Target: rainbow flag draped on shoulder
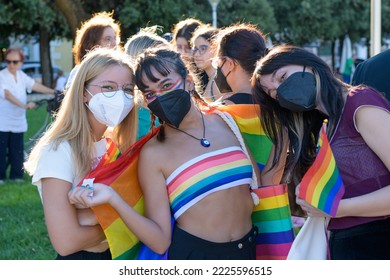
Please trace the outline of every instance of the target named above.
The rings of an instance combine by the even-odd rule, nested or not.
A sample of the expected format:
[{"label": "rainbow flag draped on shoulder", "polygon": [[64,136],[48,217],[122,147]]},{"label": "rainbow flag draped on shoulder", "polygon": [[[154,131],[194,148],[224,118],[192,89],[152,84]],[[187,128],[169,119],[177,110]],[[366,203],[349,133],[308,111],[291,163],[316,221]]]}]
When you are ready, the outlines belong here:
[{"label": "rainbow flag draped on shoulder", "polygon": [[233,104],[235,105],[223,106],[219,106],[217,109],[221,111],[227,112],[233,117],[239,128],[246,144],[251,153],[255,160],[260,170],[262,170],[267,162],[271,151],[272,146],[272,142],[269,137],[266,136],[260,122],[259,115],[260,109],[258,105],[254,104]]},{"label": "rainbow flag draped on shoulder", "polygon": [[[260,199],[259,204],[253,208],[252,219],[253,224],[257,226],[259,231],[256,241],[256,259],[261,260],[285,260],[292,245],[294,238],[294,234],[288,197],[287,186],[280,183],[280,185],[262,186],[253,191],[257,194]],[[267,162],[271,152],[272,146],[272,141],[265,133],[260,121],[260,107],[255,104],[233,104],[235,105],[220,106],[216,109],[229,113],[232,116],[239,128],[249,151],[250,151],[260,170],[262,170]]]},{"label": "rainbow flag draped on shoulder", "polygon": [[[154,132],[147,135],[142,138],[121,155],[114,142],[107,138],[108,147],[107,151],[96,168],[87,175],[79,184],[80,186],[85,179],[94,178],[94,182],[103,183],[109,185],[117,191],[120,196],[140,214],[144,215],[144,202],[142,192],[138,181],[137,172],[137,166],[139,153],[142,147],[158,130],[157,128]],[[131,232],[115,210],[109,205],[105,204],[92,208],[97,217],[99,223],[103,229],[107,239],[113,259],[128,259],[132,260],[139,259],[164,259],[165,257],[157,254],[141,243],[137,237]]]},{"label": "rainbow flag draped on shoulder", "polygon": [[331,216],[335,216],[340,201],[344,194],[345,190],[341,177],[326,134],[326,122],[322,125],[319,139],[317,156],[314,162],[302,179],[299,192],[299,198],[303,199],[315,207],[323,211]]}]

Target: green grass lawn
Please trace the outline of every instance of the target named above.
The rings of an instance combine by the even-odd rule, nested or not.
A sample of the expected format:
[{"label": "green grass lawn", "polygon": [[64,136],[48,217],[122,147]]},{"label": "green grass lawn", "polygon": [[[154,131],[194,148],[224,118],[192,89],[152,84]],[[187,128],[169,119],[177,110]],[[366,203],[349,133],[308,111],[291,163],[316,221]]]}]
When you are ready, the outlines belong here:
[{"label": "green grass lawn", "polygon": [[[3,185],[0,186],[0,260],[35,260],[44,259],[42,260],[54,259],[56,255],[51,245],[47,232],[43,214],[42,204],[36,187],[31,184],[31,179],[26,173],[25,178],[25,183],[15,183],[8,181]],[[37,132],[44,122],[46,114],[46,109],[44,105],[36,110],[27,111],[27,117],[29,125],[29,129],[25,136],[26,141]]]}]

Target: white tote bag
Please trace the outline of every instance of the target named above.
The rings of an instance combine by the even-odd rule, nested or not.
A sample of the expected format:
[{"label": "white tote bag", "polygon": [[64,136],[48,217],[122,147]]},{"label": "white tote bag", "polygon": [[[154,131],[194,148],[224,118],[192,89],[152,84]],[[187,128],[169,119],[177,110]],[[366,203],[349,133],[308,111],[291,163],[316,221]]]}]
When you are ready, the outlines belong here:
[{"label": "white tote bag", "polygon": [[294,240],[291,248],[287,257],[287,260],[326,260],[328,256],[328,240],[327,227],[329,219],[322,217],[308,217]]}]

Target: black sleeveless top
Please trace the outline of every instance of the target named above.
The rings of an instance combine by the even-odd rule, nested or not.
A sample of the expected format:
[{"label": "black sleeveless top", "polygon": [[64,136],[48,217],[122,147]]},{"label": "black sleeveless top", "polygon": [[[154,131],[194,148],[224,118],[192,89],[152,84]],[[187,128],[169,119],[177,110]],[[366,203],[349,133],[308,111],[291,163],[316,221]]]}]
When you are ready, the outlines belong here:
[{"label": "black sleeveless top", "polygon": [[252,94],[246,93],[236,93],[231,96],[223,100],[228,100],[234,103],[235,104],[254,104],[254,102]]}]

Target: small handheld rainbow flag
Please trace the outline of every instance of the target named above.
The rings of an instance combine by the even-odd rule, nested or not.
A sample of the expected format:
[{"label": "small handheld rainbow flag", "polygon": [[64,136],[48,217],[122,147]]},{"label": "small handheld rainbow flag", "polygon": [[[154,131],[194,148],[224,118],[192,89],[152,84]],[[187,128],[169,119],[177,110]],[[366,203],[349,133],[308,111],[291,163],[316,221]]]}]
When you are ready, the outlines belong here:
[{"label": "small handheld rainbow flag", "polygon": [[340,201],[344,194],[345,189],[330,146],[326,133],[326,122],[324,122],[320,133],[317,156],[314,162],[302,179],[299,192],[299,198],[303,199],[315,207],[323,211],[331,216],[335,216]]}]

